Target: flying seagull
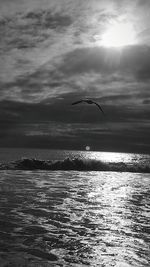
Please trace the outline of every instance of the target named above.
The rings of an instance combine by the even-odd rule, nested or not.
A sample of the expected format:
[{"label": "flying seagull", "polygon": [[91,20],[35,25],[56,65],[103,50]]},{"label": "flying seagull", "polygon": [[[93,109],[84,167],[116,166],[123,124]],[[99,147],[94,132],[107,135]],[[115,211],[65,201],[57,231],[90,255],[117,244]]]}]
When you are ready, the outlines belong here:
[{"label": "flying seagull", "polygon": [[72,105],[74,105],[84,102],[90,104],[95,104],[100,110],[104,115],[104,112],[101,107],[98,103],[92,100],[88,99],[83,99],[79,101],[77,101],[72,103]]}]

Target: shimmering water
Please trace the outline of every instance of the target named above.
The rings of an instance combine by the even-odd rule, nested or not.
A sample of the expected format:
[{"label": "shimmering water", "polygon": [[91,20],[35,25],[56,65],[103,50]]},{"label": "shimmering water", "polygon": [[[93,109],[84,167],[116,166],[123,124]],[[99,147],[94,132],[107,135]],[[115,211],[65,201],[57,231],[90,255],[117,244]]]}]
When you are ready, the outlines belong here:
[{"label": "shimmering water", "polygon": [[112,171],[144,173],[150,173],[150,155],[126,153],[99,152],[85,151],[74,151],[56,150],[22,149],[4,149],[0,148],[0,170],[10,169],[12,170],[16,170],[20,169],[25,170],[63,170],[94,171]]},{"label": "shimmering water", "polygon": [[133,164],[135,163],[142,164],[149,164],[150,166],[150,155],[146,154],[123,153],[109,152],[84,151],[60,150],[38,149],[18,148],[0,148],[0,162],[9,162],[13,160],[19,160],[22,158],[35,158],[39,160],[65,160],[63,159],[68,158],[72,159],[75,158],[86,159],[97,160],[101,160],[105,162],[121,162]]},{"label": "shimmering water", "polygon": [[70,266],[74,267],[87,266],[95,267],[96,266],[107,267],[111,266],[120,267],[135,267],[150,266],[150,174],[134,173],[105,172],[53,171],[18,171],[2,170],[0,173],[0,267],[16,266],[27,266],[31,267],[44,266],[54,267],[61,266]]}]

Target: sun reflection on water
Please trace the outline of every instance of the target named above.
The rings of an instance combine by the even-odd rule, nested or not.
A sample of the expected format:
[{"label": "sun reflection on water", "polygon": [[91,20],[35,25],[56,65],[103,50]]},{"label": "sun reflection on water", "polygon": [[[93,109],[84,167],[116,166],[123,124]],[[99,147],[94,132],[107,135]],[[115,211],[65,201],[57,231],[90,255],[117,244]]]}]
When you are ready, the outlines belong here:
[{"label": "sun reflection on water", "polygon": [[[125,163],[130,162],[134,160],[134,154],[127,153],[123,153],[107,152],[102,152],[88,151],[86,152],[82,152],[82,156],[87,159],[101,160],[105,162],[123,162]],[[136,158],[137,160],[137,157]]]},{"label": "sun reflection on water", "polygon": [[[101,236],[101,242],[95,246],[94,250],[95,258],[98,259],[98,254],[102,261],[103,258],[104,267],[105,266],[131,266],[124,262],[125,255],[128,255],[130,243],[134,241],[132,239],[130,236],[132,232],[132,222],[129,218],[131,217],[130,210],[128,207],[128,201],[132,196],[132,186],[128,185],[128,179],[126,179],[124,174],[121,179],[120,175],[115,174],[115,176],[107,174],[105,174],[103,182],[102,180],[103,176],[99,174],[95,175],[92,186],[90,185],[88,196],[89,201],[93,203],[95,208],[93,211],[95,218],[95,223],[97,226],[98,231]],[[118,265],[110,265],[111,262]],[[129,233],[129,238],[125,235]]]}]

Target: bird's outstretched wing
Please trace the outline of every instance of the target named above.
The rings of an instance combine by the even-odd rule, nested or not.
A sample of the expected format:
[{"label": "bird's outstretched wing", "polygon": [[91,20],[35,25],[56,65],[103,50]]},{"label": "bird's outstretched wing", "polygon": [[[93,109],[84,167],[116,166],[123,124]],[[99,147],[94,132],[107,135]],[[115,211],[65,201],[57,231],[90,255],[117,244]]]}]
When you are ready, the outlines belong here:
[{"label": "bird's outstretched wing", "polygon": [[74,102],[73,101],[72,105],[75,105],[80,103],[84,101],[82,100]]},{"label": "bird's outstretched wing", "polygon": [[103,110],[99,104],[93,101],[94,104],[100,109],[103,114],[105,114]]}]

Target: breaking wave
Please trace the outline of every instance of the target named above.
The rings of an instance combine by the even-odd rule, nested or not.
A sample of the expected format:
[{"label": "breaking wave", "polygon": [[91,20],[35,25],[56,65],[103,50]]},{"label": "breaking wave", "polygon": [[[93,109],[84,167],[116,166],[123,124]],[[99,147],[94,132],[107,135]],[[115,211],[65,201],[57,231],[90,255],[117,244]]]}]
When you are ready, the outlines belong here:
[{"label": "breaking wave", "polygon": [[150,173],[150,165],[144,165],[146,164],[141,165],[137,163],[133,163],[133,164],[129,163],[119,162],[114,163],[109,163],[98,160],[90,159],[85,159],[75,158],[73,159],[67,158],[63,160],[53,161],[49,161],[33,159],[24,158],[24,159],[19,160],[7,163],[1,163],[0,166],[0,170],[49,170],[54,171],[59,170],[70,171],[68,170],[81,171],[106,171],[123,172],[127,172],[146,173]]}]

